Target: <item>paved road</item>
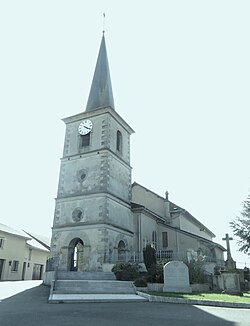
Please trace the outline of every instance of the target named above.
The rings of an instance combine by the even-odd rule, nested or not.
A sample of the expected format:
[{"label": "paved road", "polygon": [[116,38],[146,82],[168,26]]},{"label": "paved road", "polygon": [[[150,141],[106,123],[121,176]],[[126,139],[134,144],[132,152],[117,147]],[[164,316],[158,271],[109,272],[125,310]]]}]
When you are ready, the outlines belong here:
[{"label": "paved road", "polygon": [[63,326],[89,326],[114,326],[135,325],[152,326],[156,325],[187,326],[214,326],[212,325],[221,326],[250,326],[250,309],[236,309],[212,307],[195,306],[180,304],[175,304],[140,302],[134,303],[97,303],[67,304],[48,304],[47,301],[49,290],[45,285],[40,285],[0,301],[0,325],[3,326]]}]

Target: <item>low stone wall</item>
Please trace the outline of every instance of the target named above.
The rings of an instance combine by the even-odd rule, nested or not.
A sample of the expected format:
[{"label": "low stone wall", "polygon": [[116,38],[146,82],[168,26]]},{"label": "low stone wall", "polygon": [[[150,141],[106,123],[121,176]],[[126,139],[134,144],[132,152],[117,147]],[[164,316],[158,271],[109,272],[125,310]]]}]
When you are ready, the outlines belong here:
[{"label": "low stone wall", "polygon": [[136,292],[137,291],[147,292],[148,290],[148,288],[146,287],[134,287],[136,288]]},{"label": "low stone wall", "polygon": [[43,283],[48,286],[50,286],[52,281],[55,280],[55,271],[48,271],[50,272],[45,272],[43,275]]},{"label": "low stone wall", "polygon": [[[147,283],[147,287],[136,287],[137,291],[141,291],[158,292],[163,292],[163,288],[164,284],[162,283]],[[207,292],[210,290],[209,285],[210,284],[191,284],[192,292]]]},{"label": "low stone wall", "polygon": [[163,288],[164,284],[162,283],[147,283],[147,290],[151,292],[163,292]]},{"label": "low stone wall", "polygon": [[190,284],[191,288],[192,288],[192,292],[208,292],[210,290],[209,285],[210,284]]}]

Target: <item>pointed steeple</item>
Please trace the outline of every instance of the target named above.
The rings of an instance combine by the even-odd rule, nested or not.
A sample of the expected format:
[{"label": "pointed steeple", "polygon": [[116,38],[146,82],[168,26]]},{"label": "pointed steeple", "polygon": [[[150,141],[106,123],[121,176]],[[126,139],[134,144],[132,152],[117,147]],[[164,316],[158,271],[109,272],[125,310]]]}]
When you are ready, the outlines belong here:
[{"label": "pointed steeple", "polygon": [[102,38],[97,61],[91,87],[87,104],[86,111],[92,111],[101,107],[106,107],[110,106],[112,109],[116,109],[114,107],[113,93],[112,90],[110,74],[107,54],[105,41],[104,32]]}]

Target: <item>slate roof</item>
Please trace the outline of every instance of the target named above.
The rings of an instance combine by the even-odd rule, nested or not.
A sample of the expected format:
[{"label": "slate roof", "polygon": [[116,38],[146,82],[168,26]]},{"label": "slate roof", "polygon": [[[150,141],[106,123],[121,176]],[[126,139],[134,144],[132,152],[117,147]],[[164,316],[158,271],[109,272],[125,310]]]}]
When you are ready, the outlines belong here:
[{"label": "slate roof", "polygon": [[[215,237],[215,234],[210,230],[203,224],[198,220],[191,214],[188,211],[181,207],[170,201],[169,200],[170,208],[170,214],[181,213],[185,214],[189,220],[192,220],[192,222],[199,226],[202,230],[203,229],[210,234],[211,237]],[[163,199],[161,200],[166,200],[165,198],[159,195],[154,192],[143,186],[138,183],[134,182],[132,186],[132,187],[137,185],[141,187],[150,192],[157,197]]]},{"label": "slate roof", "polygon": [[112,88],[110,74],[108,60],[105,40],[104,33],[103,33],[97,61],[93,78],[91,87],[87,104],[86,111],[92,111],[102,107],[110,107],[115,110]]},{"label": "slate roof", "polygon": [[22,231],[18,231],[4,224],[0,223],[0,231],[13,235],[14,235],[28,239],[31,239],[31,237],[27,235],[27,234]]},{"label": "slate roof", "polygon": [[47,249],[50,250],[50,238],[40,235],[37,234],[33,232],[30,232],[24,231],[25,233],[34,239],[38,243]]},{"label": "slate roof", "polygon": [[43,245],[34,239],[30,239],[32,240],[28,240],[27,243],[30,247],[44,251],[49,252],[49,249],[47,248]]},{"label": "slate roof", "polygon": [[[44,243],[40,242],[30,234],[26,232],[21,230],[19,231],[4,224],[0,223],[0,231],[15,236],[21,237],[25,239],[27,244],[32,247],[38,249],[49,252],[50,247]],[[44,239],[47,237],[40,236],[36,236]],[[47,239],[46,241],[48,241]]]}]

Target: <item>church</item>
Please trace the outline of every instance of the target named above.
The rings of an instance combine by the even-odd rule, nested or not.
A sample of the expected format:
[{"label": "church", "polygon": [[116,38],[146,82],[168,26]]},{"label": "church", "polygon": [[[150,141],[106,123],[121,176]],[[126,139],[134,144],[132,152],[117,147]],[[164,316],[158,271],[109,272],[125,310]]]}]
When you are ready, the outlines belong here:
[{"label": "church", "polygon": [[47,264],[47,271],[52,271],[105,272],[110,272],[114,264],[118,262],[143,262],[143,250],[148,243],[155,248],[157,259],[170,259],[186,261],[200,257],[206,262],[209,271],[213,272],[215,266],[224,267],[224,247],[212,241],[215,235],[204,225],[187,211],[169,200],[169,195],[167,191],[162,197],[134,181],[132,184],[130,158],[130,136],[135,132],[130,126],[119,114],[115,108],[104,33],[103,34],[91,87],[85,111],[63,119],[66,126],[63,154],[61,161],[59,180],[52,233],[50,257]]}]

